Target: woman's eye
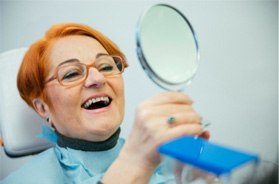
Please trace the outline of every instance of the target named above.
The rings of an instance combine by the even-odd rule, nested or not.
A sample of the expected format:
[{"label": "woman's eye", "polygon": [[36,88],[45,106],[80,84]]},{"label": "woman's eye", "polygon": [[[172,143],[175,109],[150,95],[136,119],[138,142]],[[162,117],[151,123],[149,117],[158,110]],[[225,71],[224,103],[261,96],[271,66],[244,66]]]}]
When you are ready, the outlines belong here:
[{"label": "woman's eye", "polygon": [[70,71],[63,75],[62,81],[63,80],[72,80],[78,78],[82,76],[82,72],[76,70],[74,71]]},{"label": "woman's eye", "polygon": [[104,65],[98,68],[100,69],[97,69],[101,72],[109,72],[113,71],[113,66],[109,65]]}]

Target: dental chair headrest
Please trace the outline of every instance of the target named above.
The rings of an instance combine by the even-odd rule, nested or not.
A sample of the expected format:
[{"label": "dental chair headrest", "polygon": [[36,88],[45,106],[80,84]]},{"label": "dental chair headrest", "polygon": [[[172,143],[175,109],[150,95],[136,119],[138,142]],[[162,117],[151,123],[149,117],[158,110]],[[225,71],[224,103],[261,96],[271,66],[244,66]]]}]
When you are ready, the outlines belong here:
[{"label": "dental chair headrest", "polygon": [[0,53],[0,125],[2,137],[4,144],[4,149],[6,154],[11,157],[16,157],[28,155],[40,152],[48,148],[53,145],[51,143],[45,140],[37,137],[41,131],[41,127],[44,120],[39,117],[21,98],[18,92],[16,84],[17,73],[23,57],[27,49],[28,48],[21,48]]}]

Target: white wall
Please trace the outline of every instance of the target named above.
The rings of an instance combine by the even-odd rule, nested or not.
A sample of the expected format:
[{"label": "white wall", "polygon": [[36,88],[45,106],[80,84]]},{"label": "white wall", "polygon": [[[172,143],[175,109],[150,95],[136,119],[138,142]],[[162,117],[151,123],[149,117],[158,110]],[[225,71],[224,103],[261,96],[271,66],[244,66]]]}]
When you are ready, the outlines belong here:
[{"label": "white wall", "polygon": [[[97,1],[12,1],[0,0],[0,52],[15,48],[28,46],[43,35],[46,30],[53,24],[61,22],[75,22],[87,24],[101,31],[117,43],[127,56],[130,66],[124,74],[126,83],[126,116],[122,131],[122,136],[126,137],[132,125],[134,109],[139,102],[162,91],[150,81],[142,70],[137,59],[135,49],[135,31],[137,20],[145,8],[157,2],[165,2],[175,6],[189,18],[198,35],[201,49],[201,62],[199,71],[193,82],[185,91],[195,102],[195,108],[206,119],[210,120],[212,124],[210,128],[212,137],[212,141],[258,153],[263,159],[276,161],[278,150],[278,78],[277,74],[278,68],[278,1],[266,0],[255,1],[251,0],[219,1],[174,0],[156,1],[115,1],[111,0]],[[21,159],[10,159],[6,157],[1,147],[0,153],[1,169],[0,179],[19,166],[19,163],[25,162],[29,157]]]}]

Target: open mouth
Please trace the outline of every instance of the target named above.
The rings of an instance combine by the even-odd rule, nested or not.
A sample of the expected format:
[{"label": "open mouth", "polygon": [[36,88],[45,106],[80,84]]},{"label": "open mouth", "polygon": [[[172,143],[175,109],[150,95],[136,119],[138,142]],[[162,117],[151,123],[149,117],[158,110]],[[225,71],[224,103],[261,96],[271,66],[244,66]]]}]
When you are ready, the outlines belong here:
[{"label": "open mouth", "polygon": [[84,102],[81,107],[88,110],[93,110],[103,108],[109,106],[112,100],[112,99],[107,96],[102,96],[104,97],[100,97],[92,98]]}]

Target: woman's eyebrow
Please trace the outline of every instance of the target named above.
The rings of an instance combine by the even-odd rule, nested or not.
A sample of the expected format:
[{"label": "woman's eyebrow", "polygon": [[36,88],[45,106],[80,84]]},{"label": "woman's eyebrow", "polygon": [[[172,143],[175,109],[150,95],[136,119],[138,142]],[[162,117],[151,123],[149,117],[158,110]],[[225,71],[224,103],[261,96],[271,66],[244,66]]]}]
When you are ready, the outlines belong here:
[{"label": "woman's eyebrow", "polygon": [[96,59],[101,56],[108,56],[110,54],[104,53],[99,53],[96,55]]},{"label": "woman's eyebrow", "polygon": [[[58,67],[65,64],[70,63],[76,62],[80,62],[80,60],[76,58],[72,58],[67,60],[66,60],[62,62],[58,65]],[[99,53],[96,55],[96,59],[101,56],[107,55],[106,56],[110,54],[104,53]]]},{"label": "woman's eyebrow", "polygon": [[58,67],[65,64],[75,62],[80,62],[79,59],[75,58],[71,58],[73,59],[69,59],[60,63],[58,66]]}]

